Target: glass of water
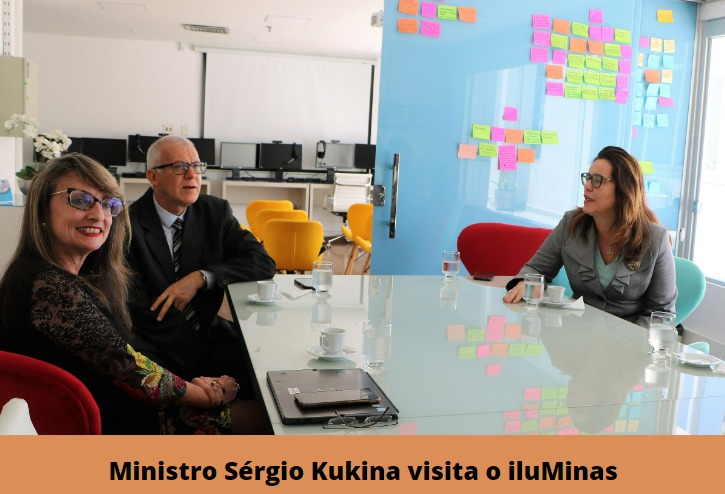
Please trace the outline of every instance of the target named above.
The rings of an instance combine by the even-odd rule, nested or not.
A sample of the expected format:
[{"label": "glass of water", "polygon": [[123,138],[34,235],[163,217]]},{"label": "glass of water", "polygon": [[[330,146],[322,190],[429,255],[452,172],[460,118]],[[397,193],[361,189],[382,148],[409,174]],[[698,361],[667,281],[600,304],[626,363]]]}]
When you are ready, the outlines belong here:
[{"label": "glass of water", "polygon": [[444,281],[447,282],[451,282],[456,281],[456,276],[460,270],[460,253],[457,251],[443,251],[442,267],[442,271],[445,276]]},{"label": "glass of water", "polygon": [[525,309],[532,312],[537,311],[539,302],[543,299],[544,289],[544,276],[540,274],[526,274],[524,278],[524,289],[523,298],[527,303]]},{"label": "glass of water", "polygon": [[653,347],[652,358],[656,360],[663,360],[669,357],[676,338],[677,332],[675,326],[676,315],[673,313],[656,311],[651,314],[649,326],[649,334],[648,343]]},{"label": "glass of water", "polygon": [[381,375],[387,373],[388,369],[384,367],[384,362],[389,359],[391,352],[391,332],[392,326],[391,322],[383,320],[368,320],[363,322],[363,335],[362,356],[365,362],[364,370],[373,375]]},{"label": "glass of water", "polygon": [[313,273],[312,284],[315,291],[315,297],[319,297],[326,298],[332,286],[333,280],[333,275],[332,262],[322,261],[315,261],[313,264]]}]

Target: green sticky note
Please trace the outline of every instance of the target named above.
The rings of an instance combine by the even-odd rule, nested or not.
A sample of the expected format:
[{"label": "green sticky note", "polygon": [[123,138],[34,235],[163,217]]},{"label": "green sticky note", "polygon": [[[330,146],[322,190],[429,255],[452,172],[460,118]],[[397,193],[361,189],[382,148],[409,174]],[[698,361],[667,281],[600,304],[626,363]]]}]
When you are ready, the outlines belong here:
[{"label": "green sticky note", "polygon": [[[558,135],[558,131],[542,131],[542,138],[543,144],[559,144]],[[538,352],[534,355],[540,355],[542,350],[542,345],[529,345],[527,348],[527,355],[530,355],[529,351],[534,351]]]},{"label": "green sticky note", "polygon": [[479,139],[490,140],[491,128],[490,126],[486,125],[477,124],[473,124],[472,131],[472,137]]},{"label": "green sticky note", "polygon": [[439,19],[448,20],[457,20],[457,7],[449,5],[438,5],[437,15]]},{"label": "green sticky note", "polygon": [[621,55],[621,51],[620,46],[619,44],[609,43],[605,43],[604,47],[605,49],[605,55],[610,56],[615,56],[620,57]]},{"label": "green sticky note", "polygon": [[524,130],[524,144],[542,144],[541,137],[541,132],[534,130]]},{"label": "green sticky note", "polygon": [[619,72],[619,64],[617,59],[612,58],[608,57],[604,57],[602,60],[604,69],[616,72]]},{"label": "green sticky note", "polygon": [[565,84],[565,95],[564,93],[565,98],[582,99],[582,86],[573,84]]},{"label": "green sticky note", "polygon": [[558,388],[556,387],[544,387],[542,390],[542,394],[541,396],[542,400],[548,400],[557,399],[558,395]]},{"label": "green sticky note", "polygon": [[649,161],[640,161],[639,163],[641,167],[642,171],[642,173],[646,175],[650,175],[655,173],[653,165],[653,162]]},{"label": "green sticky note", "polygon": [[555,48],[568,49],[568,44],[569,40],[568,37],[560,34],[552,33],[551,36],[551,46]]},{"label": "green sticky note", "polygon": [[599,72],[591,71],[585,71],[584,74],[584,82],[588,84],[592,84],[599,85],[600,83],[600,74]]},{"label": "green sticky note", "polygon": [[485,340],[485,330],[481,329],[468,329],[467,332],[466,342],[476,342]]},{"label": "green sticky note", "polygon": [[600,75],[600,84],[601,86],[605,86],[616,87],[616,75],[614,74],[602,73]]},{"label": "green sticky note", "polygon": [[577,84],[581,84],[583,81],[583,71],[576,69],[568,69],[566,73],[566,81],[570,83]]},{"label": "green sticky note", "polygon": [[586,58],[586,67],[590,69],[597,70],[601,70],[602,68],[602,62],[601,57],[594,55],[587,55]]},{"label": "green sticky note", "polygon": [[556,409],[559,403],[557,400],[549,400],[547,401],[543,401],[540,407],[542,409]]},{"label": "green sticky note", "polygon": [[572,32],[573,34],[587,38],[589,37],[589,26],[586,24],[577,22],[573,22],[572,25]]},{"label": "green sticky note", "polygon": [[556,415],[564,415],[569,413],[569,409],[565,406],[561,406],[556,408]]},{"label": "green sticky note", "polygon": [[540,409],[539,411],[539,415],[541,416],[545,416],[554,415],[556,411],[556,408],[549,408],[547,409]]},{"label": "green sticky note", "polygon": [[566,399],[568,395],[568,387],[560,387],[558,390],[558,398],[561,399]]},{"label": "green sticky note", "polygon": [[531,432],[536,430],[537,428],[538,420],[536,419],[530,419],[528,420],[524,420],[521,425],[521,432]]},{"label": "green sticky note", "polygon": [[462,347],[459,347],[458,352],[458,358],[461,359],[471,359],[476,357],[476,346],[466,346]]},{"label": "green sticky note", "polygon": [[599,99],[602,100],[609,100],[614,101],[615,99],[615,90],[614,88],[604,87],[599,87]]},{"label": "green sticky note", "polygon": [[598,91],[597,87],[593,86],[583,86],[582,89],[582,93],[583,99],[592,100],[597,100],[599,99],[598,95]]},{"label": "green sticky note", "polygon": [[518,344],[510,344],[509,346],[509,350],[508,355],[511,356],[524,356],[525,354],[526,344],[516,343]]},{"label": "green sticky note", "polygon": [[479,146],[479,156],[488,157],[498,157],[497,149],[498,149],[496,144],[492,144],[480,143]]},{"label": "green sticky note", "polygon": [[584,68],[585,56],[576,54],[569,53],[567,57],[568,66],[574,68]]},{"label": "green sticky note", "polygon": [[615,40],[619,43],[631,44],[631,32],[627,30],[615,28],[615,32],[614,34]]}]

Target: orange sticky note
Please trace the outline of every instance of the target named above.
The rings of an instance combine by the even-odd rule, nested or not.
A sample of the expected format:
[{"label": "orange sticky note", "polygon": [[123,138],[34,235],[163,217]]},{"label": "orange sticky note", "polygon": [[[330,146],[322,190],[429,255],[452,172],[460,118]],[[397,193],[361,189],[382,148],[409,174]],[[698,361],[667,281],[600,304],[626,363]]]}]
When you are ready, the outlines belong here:
[{"label": "orange sticky note", "polygon": [[535,163],[535,150],[530,148],[520,148],[516,151],[518,152],[517,161],[523,163]]},{"label": "orange sticky note", "polygon": [[505,337],[508,339],[519,339],[521,336],[521,324],[507,324],[505,327]]},{"label": "orange sticky note", "polygon": [[418,25],[416,19],[409,19],[398,19],[398,31],[401,33],[418,33]]},{"label": "orange sticky note", "polygon": [[557,33],[567,34],[571,34],[571,21],[560,19],[554,18],[553,23],[553,31]]},{"label": "orange sticky note", "polygon": [[539,428],[543,429],[552,428],[556,427],[556,421],[557,417],[555,416],[547,416],[545,417],[541,417],[539,421]]},{"label": "orange sticky note", "polygon": [[460,21],[465,22],[476,23],[476,9],[469,7],[458,7],[458,13]]},{"label": "orange sticky note", "polygon": [[460,144],[458,152],[458,158],[472,159],[476,159],[476,155],[478,150],[478,146],[474,144],[473,145],[469,144]]},{"label": "orange sticky note", "polygon": [[398,10],[402,13],[413,15],[418,15],[419,2],[415,0],[400,0]]},{"label": "orange sticky note", "polygon": [[523,143],[523,130],[517,129],[505,129],[506,139],[506,143]]},{"label": "orange sticky note", "polygon": [[573,36],[570,40],[570,51],[577,53],[587,53],[587,40],[578,38],[573,38]]},{"label": "orange sticky note", "polygon": [[660,83],[660,72],[659,70],[649,69],[645,69],[644,71],[645,81],[651,83]]},{"label": "orange sticky note", "polygon": [[507,344],[492,344],[491,347],[491,355],[494,356],[507,356],[508,354],[508,349],[509,345]]},{"label": "orange sticky note", "polygon": [[600,41],[590,40],[588,40],[589,51],[593,54],[600,55],[604,55],[604,42]]},{"label": "orange sticky note", "polygon": [[546,66],[546,77],[556,79],[563,79],[563,66],[550,64]]},{"label": "orange sticky note", "polygon": [[672,10],[657,10],[657,18],[659,23],[673,23],[674,21],[673,14]]}]

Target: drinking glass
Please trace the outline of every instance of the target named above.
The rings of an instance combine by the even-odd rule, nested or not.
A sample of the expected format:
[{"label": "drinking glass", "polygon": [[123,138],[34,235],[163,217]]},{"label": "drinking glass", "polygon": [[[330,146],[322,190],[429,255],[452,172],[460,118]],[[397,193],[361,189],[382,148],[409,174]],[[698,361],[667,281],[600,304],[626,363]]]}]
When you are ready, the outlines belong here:
[{"label": "drinking glass", "polygon": [[445,276],[444,281],[447,282],[451,282],[456,281],[456,276],[460,270],[460,253],[457,251],[443,251],[442,267],[442,271]]},{"label": "drinking glass", "polygon": [[372,375],[381,375],[387,373],[388,369],[384,367],[384,362],[391,356],[391,332],[392,326],[391,322],[383,320],[368,320],[363,322],[363,335],[362,356],[365,362],[364,369]]},{"label": "drinking glass", "polygon": [[524,278],[524,291],[523,298],[528,304],[524,307],[528,311],[537,311],[539,302],[543,299],[544,289],[544,276],[540,274],[526,274]]},{"label": "drinking glass", "polygon": [[311,307],[311,329],[317,331],[321,331],[330,327],[332,312],[332,306],[328,303],[326,298],[321,298],[316,300],[315,300]]},{"label": "drinking glass", "polygon": [[651,314],[649,326],[649,334],[648,343],[653,347],[652,358],[656,360],[663,360],[669,357],[677,335],[675,324],[676,315],[673,313],[656,311]]},{"label": "drinking glass", "polygon": [[333,280],[333,271],[331,262],[323,261],[315,261],[313,264],[313,273],[312,284],[315,291],[315,297],[319,297],[326,298],[328,293],[332,286]]}]

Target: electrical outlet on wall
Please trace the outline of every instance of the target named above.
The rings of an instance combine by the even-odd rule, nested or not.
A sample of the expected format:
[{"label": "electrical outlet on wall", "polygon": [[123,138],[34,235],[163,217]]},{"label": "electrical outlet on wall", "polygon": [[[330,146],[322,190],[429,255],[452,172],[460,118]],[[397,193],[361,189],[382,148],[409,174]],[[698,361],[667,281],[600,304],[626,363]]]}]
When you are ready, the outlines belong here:
[{"label": "electrical outlet on wall", "polygon": [[163,124],[162,127],[162,133],[167,134],[173,134],[174,130],[174,125],[172,124]]},{"label": "electrical outlet on wall", "polygon": [[189,129],[188,125],[184,124],[182,124],[181,127],[181,135],[186,137],[189,133]]}]

